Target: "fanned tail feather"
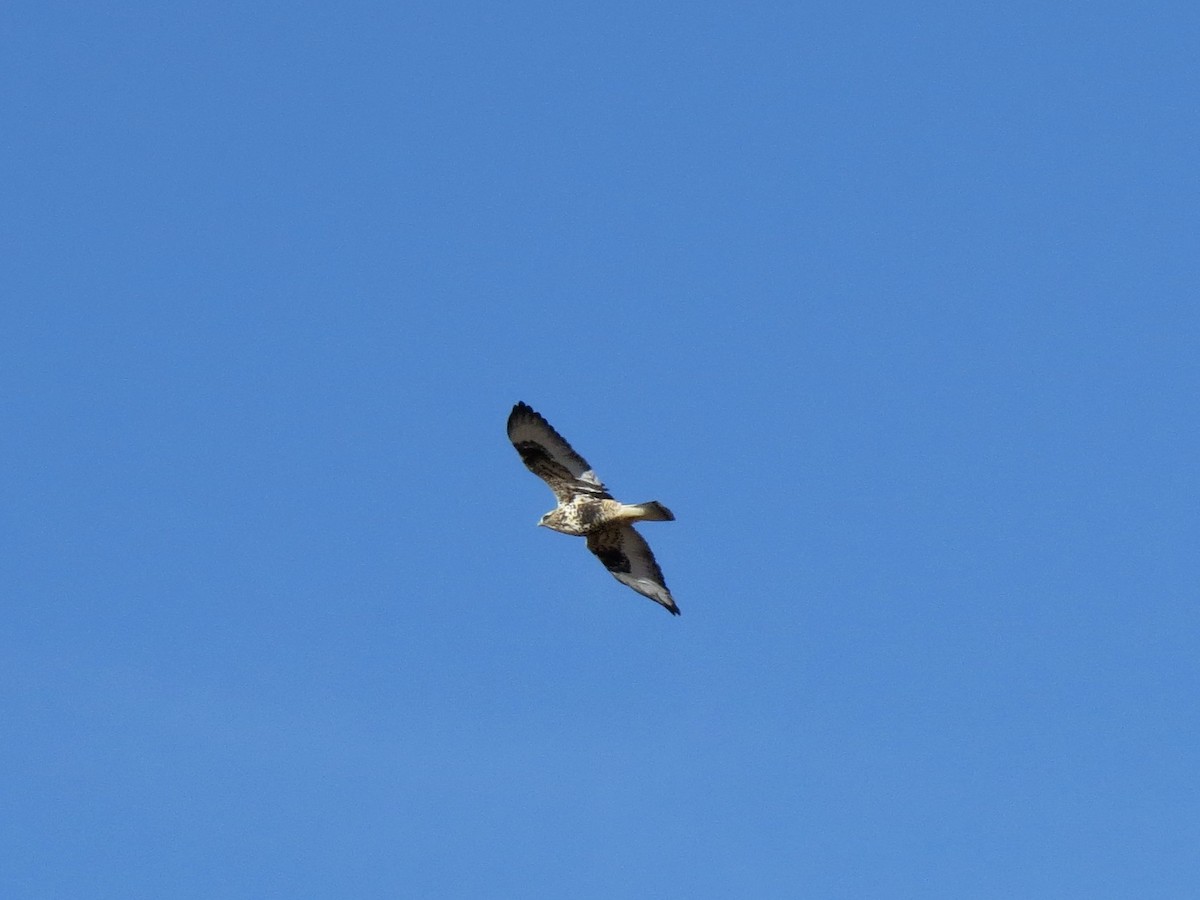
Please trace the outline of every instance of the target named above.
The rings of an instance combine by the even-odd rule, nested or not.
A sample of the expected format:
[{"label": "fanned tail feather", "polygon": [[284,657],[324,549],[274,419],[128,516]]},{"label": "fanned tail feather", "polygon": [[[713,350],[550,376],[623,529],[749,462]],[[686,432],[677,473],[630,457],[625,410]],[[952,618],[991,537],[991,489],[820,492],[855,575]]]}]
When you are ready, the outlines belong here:
[{"label": "fanned tail feather", "polygon": [[645,521],[674,521],[676,516],[666,507],[658,501],[649,501],[649,502],[633,505],[631,507],[639,512],[638,519]]}]

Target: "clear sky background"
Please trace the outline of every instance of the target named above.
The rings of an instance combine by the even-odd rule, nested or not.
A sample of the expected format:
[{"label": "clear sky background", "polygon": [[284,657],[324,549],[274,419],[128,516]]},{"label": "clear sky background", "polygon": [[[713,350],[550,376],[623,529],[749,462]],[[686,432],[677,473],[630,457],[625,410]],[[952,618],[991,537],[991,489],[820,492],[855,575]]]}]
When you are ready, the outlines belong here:
[{"label": "clear sky background", "polygon": [[[7,897],[1185,897],[1200,893],[1200,614],[1197,404],[1200,387],[1199,11],[1195,3],[339,3],[75,4],[13,0],[0,12],[0,293],[0,894]],[[542,411],[624,500],[662,499],[679,520],[643,526],[684,614],[678,619],[614,581],[578,541],[534,527],[553,500],[505,440],[505,417],[518,399]]]}]

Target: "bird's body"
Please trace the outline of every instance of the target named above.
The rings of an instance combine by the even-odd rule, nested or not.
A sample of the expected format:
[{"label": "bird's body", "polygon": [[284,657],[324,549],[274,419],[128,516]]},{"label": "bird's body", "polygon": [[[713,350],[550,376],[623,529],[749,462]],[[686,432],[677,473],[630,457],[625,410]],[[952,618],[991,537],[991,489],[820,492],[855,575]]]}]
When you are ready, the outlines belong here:
[{"label": "bird's body", "polygon": [[511,412],[507,425],[508,435],[527,467],[546,482],[558,500],[556,508],[543,516],[538,524],[569,535],[586,537],[588,547],[618,580],[659,603],[676,616],[679,611],[666,585],[660,568],[644,539],[631,525],[636,521],[672,521],[675,516],[657,500],[639,504],[624,504],[614,499],[589,466],[549,424],[543,417],[526,404],[518,403]]},{"label": "bird's body", "polygon": [[645,504],[627,505],[613,499],[596,497],[580,494],[544,515],[539,524],[568,535],[585,536],[610,526],[642,520],[653,521],[668,521],[674,518],[670,511],[655,502]]}]

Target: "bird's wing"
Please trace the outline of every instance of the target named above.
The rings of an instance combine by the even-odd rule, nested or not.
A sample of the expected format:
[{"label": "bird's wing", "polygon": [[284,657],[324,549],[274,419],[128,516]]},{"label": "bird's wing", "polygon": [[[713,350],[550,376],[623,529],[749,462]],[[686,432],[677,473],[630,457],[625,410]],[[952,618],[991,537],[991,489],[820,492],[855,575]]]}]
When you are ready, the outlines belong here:
[{"label": "bird's wing", "polygon": [[665,607],[671,614],[680,615],[679,610],[667,587],[661,570],[644,538],[630,525],[618,525],[601,529],[587,535],[587,548],[599,558],[602,563],[616,579]]},{"label": "bird's wing", "polygon": [[606,490],[588,464],[542,416],[522,401],[514,406],[507,423],[507,433],[526,466],[536,475],[548,484],[561,504],[579,492],[598,497],[608,497]]}]

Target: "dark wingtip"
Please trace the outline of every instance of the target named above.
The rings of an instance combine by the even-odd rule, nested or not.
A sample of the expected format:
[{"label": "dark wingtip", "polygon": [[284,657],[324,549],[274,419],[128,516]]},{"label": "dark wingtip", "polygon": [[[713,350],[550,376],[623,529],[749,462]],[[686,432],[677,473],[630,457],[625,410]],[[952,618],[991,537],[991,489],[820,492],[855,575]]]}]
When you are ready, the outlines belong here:
[{"label": "dark wingtip", "polygon": [[537,416],[539,415],[527,404],[522,401],[518,401],[513,407],[508,418],[507,425],[510,428],[518,421],[530,415]]}]

